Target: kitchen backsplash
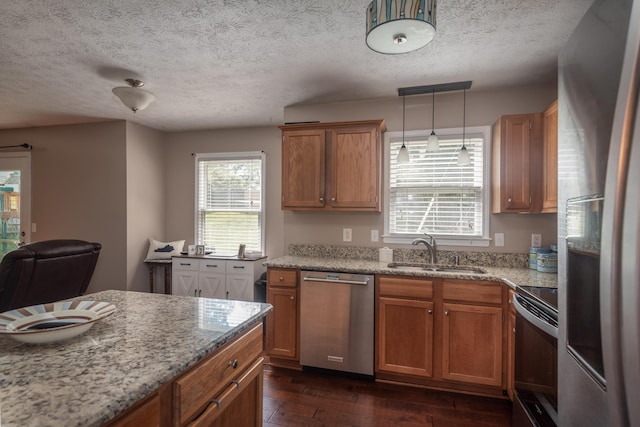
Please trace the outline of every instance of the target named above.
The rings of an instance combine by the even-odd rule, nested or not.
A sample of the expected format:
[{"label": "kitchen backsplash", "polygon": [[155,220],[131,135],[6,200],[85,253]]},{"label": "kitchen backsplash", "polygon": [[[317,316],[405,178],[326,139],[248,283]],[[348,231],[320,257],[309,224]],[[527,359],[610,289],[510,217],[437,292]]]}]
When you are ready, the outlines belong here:
[{"label": "kitchen backsplash", "polygon": [[[503,253],[483,252],[449,251],[442,251],[437,252],[438,264],[454,264],[454,257],[458,256],[460,265],[525,268],[529,268],[529,253]],[[377,247],[363,247],[328,245],[316,245],[290,244],[288,249],[289,255],[296,256],[327,258],[335,258],[378,261],[379,253]],[[403,249],[393,248],[393,262],[426,262],[427,249]]]}]

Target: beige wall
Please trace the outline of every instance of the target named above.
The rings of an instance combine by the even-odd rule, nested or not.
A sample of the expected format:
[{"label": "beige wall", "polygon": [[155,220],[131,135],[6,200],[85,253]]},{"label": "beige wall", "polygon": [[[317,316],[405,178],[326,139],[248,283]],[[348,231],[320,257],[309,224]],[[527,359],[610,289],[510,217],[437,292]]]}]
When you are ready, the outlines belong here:
[{"label": "beige wall", "polygon": [[188,244],[193,244],[195,236],[195,160],[192,153],[212,153],[254,151],[264,151],[266,156],[266,253],[271,259],[284,254],[283,237],[283,213],[280,208],[281,186],[281,134],[277,127],[256,128],[202,131],[169,133],[166,137],[167,144],[166,149],[166,233],[167,239],[186,239]]},{"label": "beige wall", "polygon": [[[142,262],[146,257],[149,246],[148,241],[150,237],[161,241],[165,239],[165,204],[166,198],[165,183],[165,154],[164,133],[127,121],[126,152],[126,175],[127,245],[126,249],[127,257],[127,282],[128,290],[148,292],[149,288],[149,270]],[[154,284],[157,291],[161,291],[164,279],[161,268],[156,268]]]},{"label": "beige wall", "polygon": [[126,186],[125,149],[126,129],[125,122],[105,122],[101,123],[8,130],[0,131],[0,146],[27,143],[33,145],[31,170],[32,176],[32,222],[37,224],[37,231],[32,234],[31,241],[66,238],[100,242],[103,246],[88,293],[106,289],[126,289]]},{"label": "beige wall", "polygon": [[[284,212],[284,237],[285,249],[291,243],[332,244],[366,246],[383,246],[383,242],[374,243],[370,241],[370,231],[377,228],[382,236],[384,225],[383,214],[291,212]],[[557,88],[553,85],[522,87],[487,92],[473,89],[466,94],[466,126],[492,125],[500,115],[511,114],[541,112],[557,98]],[[349,102],[315,105],[287,106],[284,111],[284,122],[313,121],[325,122],[384,118],[389,131],[402,131],[402,97],[394,97],[357,102]],[[532,233],[542,234],[543,244],[555,243],[557,235],[555,214],[535,215],[520,215],[503,214],[490,216],[490,236],[497,232],[505,233],[505,246],[473,249],[500,252],[528,252]],[[463,92],[439,93],[435,98],[435,129],[462,127],[463,105]],[[431,95],[406,96],[406,130],[431,129]],[[342,231],[345,227],[353,229],[353,242],[342,243]],[[392,247],[410,247],[406,245],[386,245]],[[465,249],[450,247],[446,249]]]}]

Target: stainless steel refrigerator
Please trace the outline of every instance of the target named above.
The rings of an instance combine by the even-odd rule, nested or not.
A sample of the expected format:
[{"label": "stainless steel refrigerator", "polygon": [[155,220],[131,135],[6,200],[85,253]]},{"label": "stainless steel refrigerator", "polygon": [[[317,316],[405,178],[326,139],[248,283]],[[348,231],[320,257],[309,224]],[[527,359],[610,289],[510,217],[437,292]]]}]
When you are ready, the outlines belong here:
[{"label": "stainless steel refrigerator", "polygon": [[638,105],[640,78],[640,0],[596,0],[574,32],[559,56],[558,215],[559,338],[558,345],[558,418],[560,426],[640,426],[640,119]]}]

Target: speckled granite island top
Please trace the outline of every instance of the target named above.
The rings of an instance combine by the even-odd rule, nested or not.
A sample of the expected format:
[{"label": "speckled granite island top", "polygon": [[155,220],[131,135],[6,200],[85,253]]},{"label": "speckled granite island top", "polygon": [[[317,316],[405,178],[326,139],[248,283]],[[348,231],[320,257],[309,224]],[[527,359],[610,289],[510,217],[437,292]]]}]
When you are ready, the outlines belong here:
[{"label": "speckled granite island top", "polygon": [[407,271],[399,269],[390,268],[386,262],[338,258],[327,258],[296,256],[285,256],[264,262],[267,267],[292,268],[304,270],[330,271],[367,274],[383,274],[407,276],[452,278],[457,279],[499,281],[505,283],[513,288],[517,286],[531,286],[557,288],[557,274],[544,273],[525,268],[513,268],[481,266],[477,266],[486,272],[486,274],[478,274],[423,271]]},{"label": "speckled granite island top", "polygon": [[7,336],[0,336],[0,423],[1,427],[48,426],[99,426],[179,375],[204,357],[245,331],[272,309],[270,304],[119,291],[104,291],[75,299],[104,301],[114,303],[118,310],[112,315],[99,321],[86,333],[68,341],[43,345],[35,345],[20,343]]}]

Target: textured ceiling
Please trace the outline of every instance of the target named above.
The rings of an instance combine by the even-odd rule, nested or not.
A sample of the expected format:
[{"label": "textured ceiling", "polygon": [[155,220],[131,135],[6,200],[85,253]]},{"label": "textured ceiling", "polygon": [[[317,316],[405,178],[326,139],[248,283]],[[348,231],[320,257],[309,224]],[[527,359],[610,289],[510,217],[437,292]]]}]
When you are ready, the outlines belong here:
[{"label": "textured ceiling", "polygon": [[[373,52],[365,45],[365,19],[368,0],[252,0],[4,0],[0,2],[0,129],[116,119],[130,120],[155,129],[171,131],[280,124],[285,105],[378,98],[397,95],[396,88],[473,79],[473,89],[555,81],[557,53],[593,0],[439,0],[435,40],[424,49],[401,55],[386,56]],[[142,79],[158,99],[147,109],[133,115],[110,93],[113,87],[123,85],[126,77]]]}]

